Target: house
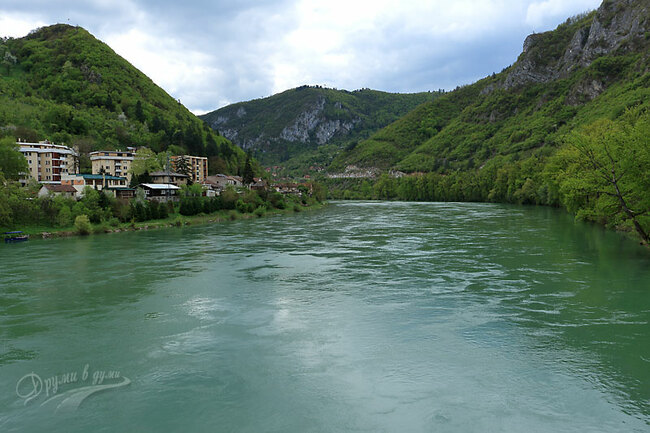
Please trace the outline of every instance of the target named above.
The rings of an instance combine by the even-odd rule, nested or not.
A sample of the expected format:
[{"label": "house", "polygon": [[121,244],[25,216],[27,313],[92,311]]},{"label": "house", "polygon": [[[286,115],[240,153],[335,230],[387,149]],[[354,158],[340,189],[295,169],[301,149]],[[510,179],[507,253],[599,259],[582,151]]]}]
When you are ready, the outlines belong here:
[{"label": "house", "polygon": [[87,185],[99,191],[106,189],[108,191],[112,188],[125,188],[128,186],[126,177],[113,176],[104,174],[61,174],[61,185],[68,185],[73,187],[77,191],[76,196],[81,197],[83,193],[83,190]]},{"label": "house", "polygon": [[92,174],[104,174],[120,177],[126,177],[128,182],[130,182],[132,174],[129,172],[134,160],[134,153],[130,151],[96,151],[89,154],[92,166]]},{"label": "house", "polygon": [[170,157],[174,170],[179,171],[182,164],[184,164],[189,176],[193,183],[203,183],[208,175],[208,157],[203,157],[188,155],[178,155]]},{"label": "house", "polygon": [[105,191],[111,193],[115,198],[120,199],[128,200],[135,197],[136,188],[120,187],[109,187],[105,189]]},{"label": "house", "polygon": [[236,176],[232,176],[221,174],[216,174],[218,175],[208,176],[202,184],[207,187],[217,191],[221,191],[230,186],[237,187],[241,187],[243,184],[241,177]]},{"label": "house", "polygon": [[274,184],[273,187],[274,190],[283,194],[300,194],[299,186],[301,186],[299,184],[291,183],[281,183],[277,184]]},{"label": "house", "polygon": [[38,193],[38,197],[45,197],[51,195],[62,196],[71,198],[75,198],[77,191],[75,188],[70,185],[50,184],[44,184]]},{"label": "house", "polygon": [[154,184],[172,184],[177,186],[182,185],[186,185],[190,177],[184,174],[167,171],[161,171],[157,172],[154,172],[150,174],[151,179]]},{"label": "house", "polygon": [[62,174],[77,173],[77,161],[78,155],[76,151],[69,147],[62,145],[57,145],[45,140],[38,143],[18,142],[19,150],[27,160],[28,164],[28,170],[25,177],[19,180],[24,186],[31,178],[43,184],[60,184]]},{"label": "house", "polygon": [[262,191],[266,189],[267,187],[267,183],[261,178],[254,178],[254,182],[250,185],[250,189],[258,191]]},{"label": "house", "polygon": [[148,183],[144,183],[139,185],[145,192],[147,200],[154,200],[162,202],[173,201],[178,201],[180,188],[178,186],[171,184]]}]

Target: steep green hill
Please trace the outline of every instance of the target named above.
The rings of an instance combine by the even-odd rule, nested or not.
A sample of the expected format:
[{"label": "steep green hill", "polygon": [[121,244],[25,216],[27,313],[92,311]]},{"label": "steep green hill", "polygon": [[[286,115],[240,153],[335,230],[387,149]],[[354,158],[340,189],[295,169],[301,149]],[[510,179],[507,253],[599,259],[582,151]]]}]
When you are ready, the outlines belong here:
[{"label": "steep green hill", "polygon": [[640,0],[608,0],[595,12],[570,19],[553,31],[529,36],[524,45],[524,51],[514,65],[497,74],[445,95],[434,101],[423,105],[356,146],[337,156],[331,169],[336,171],[349,164],[365,167],[394,168],[408,172],[442,172],[473,169],[499,156],[514,160],[533,155],[548,155],[554,151],[568,132],[603,117],[615,119],[630,107],[647,106],[650,102],[648,48],[650,40],[649,9],[647,2]]},{"label": "steep green hill", "polygon": [[379,129],[396,120],[423,102],[434,100],[440,93],[395,94],[365,89],[350,92],[319,87],[303,86],[270,97],[231,105],[201,116],[210,126],[245,149],[251,149],[259,160],[267,165],[282,164],[297,169],[303,169],[311,165],[328,165],[333,155],[345,147],[356,145],[357,141],[366,138]]},{"label": "steep green hill", "polygon": [[650,6],[646,0],[606,0],[597,11],[570,19],[553,31],[529,36],[525,41],[523,52],[515,64],[501,72],[424,104],[365,140],[337,155],[329,169],[334,174],[349,165],[365,168],[361,173],[375,173],[379,170],[395,169],[411,174],[402,177],[385,174],[378,179],[336,179],[328,181],[331,195],[337,198],[370,198],[412,200],[487,201],[562,206],[580,218],[624,230],[634,231],[646,243],[650,243]]},{"label": "steep green hill", "polygon": [[80,27],[58,24],[36,30],[24,38],[0,40],[0,58],[4,59],[0,73],[0,134],[30,140],[41,140],[47,138],[52,141],[78,147],[82,153],[105,148],[124,148],[128,146],[147,146],[156,151],[171,150],[175,152],[186,151],[192,154],[210,156],[211,170],[235,172],[244,164],[245,153],[228,140],[215,133],[193,114],[110,48]]}]

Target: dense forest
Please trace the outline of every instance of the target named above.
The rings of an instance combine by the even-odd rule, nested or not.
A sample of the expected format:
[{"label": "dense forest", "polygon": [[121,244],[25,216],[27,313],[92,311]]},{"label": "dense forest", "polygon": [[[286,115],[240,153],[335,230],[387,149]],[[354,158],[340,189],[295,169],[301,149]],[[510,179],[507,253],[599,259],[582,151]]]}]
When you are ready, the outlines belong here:
[{"label": "dense forest", "polygon": [[157,152],[187,153],[210,157],[210,172],[238,173],[245,161],[245,153],[226,139],[220,136],[148,78],[107,46],[79,27],[58,24],[34,30],[25,38],[0,40],[0,57],[3,61],[0,71],[0,135],[31,141],[48,139],[57,143],[77,147],[82,155],[81,166],[89,170],[89,161],[84,156],[90,151],[102,149],[123,149],[129,146],[146,146]]}]

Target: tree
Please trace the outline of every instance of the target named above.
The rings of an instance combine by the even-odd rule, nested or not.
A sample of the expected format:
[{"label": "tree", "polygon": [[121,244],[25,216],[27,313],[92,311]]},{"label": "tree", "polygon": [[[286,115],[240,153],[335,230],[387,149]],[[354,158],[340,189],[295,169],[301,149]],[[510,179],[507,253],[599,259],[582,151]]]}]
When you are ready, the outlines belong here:
[{"label": "tree", "polygon": [[22,173],[29,171],[27,160],[18,149],[18,147],[12,137],[7,137],[0,140],[0,170],[4,175],[5,178],[11,180],[18,180]]},{"label": "tree", "polygon": [[190,174],[190,169],[189,165],[188,160],[185,156],[181,155],[174,160],[174,168],[177,173],[183,174],[189,176]]},{"label": "tree", "polygon": [[70,207],[66,205],[63,205],[60,209],[56,221],[58,226],[63,227],[65,227],[69,226],[72,220],[72,213]]},{"label": "tree", "polygon": [[74,224],[75,228],[77,229],[78,233],[82,235],[86,235],[90,234],[92,230],[92,226],[87,215],[82,214],[76,217]]},{"label": "tree", "polygon": [[569,211],[575,212],[579,218],[605,223],[612,226],[629,221],[645,243],[650,243],[650,220],[648,216],[650,209],[650,147],[647,141],[650,134],[650,118],[636,119],[633,113],[626,113],[623,120],[615,122],[607,119],[600,120],[591,125],[583,131],[574,133],[567,139],[568,145],[558,156],[560,168],[556,177],[559,183],[563,202]]},{"label": "tree", "polygon": [[254,173],[252,168],[250,154],[247,154],[246,160],[243,173],[242,175],[243,181],[244,184],[249,185],[253,183],[254,181]]},{"label": "tree", "polygon": [[3,57],[2,63],[6,68],[7,74],[11,73],[10,72],[11,67],[17,63],[17,58],[8,50],[6,50]]},{"label": "tree", "polygon": [[131,166],[130,171],[133,176],[140,176],[146,172],[150,173],[161,169],[161,166],[159,162],[155,153],[151,149],[143,147],[143,148],[138,149],[135,155],[134,160]]},{"label": "tree", "polygon": [[135,107],[135,116],[138,121],[143,122],[146,120],[143,109],[142,104],[140,100],[138,100]]}]

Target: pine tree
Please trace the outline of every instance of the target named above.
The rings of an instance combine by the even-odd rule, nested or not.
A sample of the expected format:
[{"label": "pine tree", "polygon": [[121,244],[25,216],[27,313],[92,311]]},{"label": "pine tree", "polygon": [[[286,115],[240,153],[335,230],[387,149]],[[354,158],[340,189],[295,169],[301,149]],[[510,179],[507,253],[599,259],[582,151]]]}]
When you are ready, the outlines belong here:
[{"label": "pine tree", "polygon": [[253,184],[254,180],[254,174],[251,163],[250,154],[248,154],[247,157],[244,168],[243,175],[243,183],[247,185]]}]

